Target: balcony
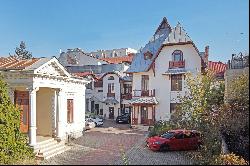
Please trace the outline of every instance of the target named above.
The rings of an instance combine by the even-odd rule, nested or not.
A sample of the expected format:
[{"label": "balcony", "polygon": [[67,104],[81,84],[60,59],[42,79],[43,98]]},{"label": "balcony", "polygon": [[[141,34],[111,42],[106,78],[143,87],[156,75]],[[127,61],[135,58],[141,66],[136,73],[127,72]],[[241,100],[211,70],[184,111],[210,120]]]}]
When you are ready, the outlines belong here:
[{"label": "balcony", "polygon": [[133,97],[155,97],[155,89],[151,90],[133,90]]},{"label": "balcony", "polygon": [[169,61],[169,67],[170,69],[175,68],[185,68],[185,60],[183,61]]},{"label": "balcony", "polygon": [[114,97],[115,99],[115,93],[107,93],[107,97]]},{"label": "balcony", "polygon": [[121,94],[121,98],[127,100],[133,99],[132,98],[132,94]]}]

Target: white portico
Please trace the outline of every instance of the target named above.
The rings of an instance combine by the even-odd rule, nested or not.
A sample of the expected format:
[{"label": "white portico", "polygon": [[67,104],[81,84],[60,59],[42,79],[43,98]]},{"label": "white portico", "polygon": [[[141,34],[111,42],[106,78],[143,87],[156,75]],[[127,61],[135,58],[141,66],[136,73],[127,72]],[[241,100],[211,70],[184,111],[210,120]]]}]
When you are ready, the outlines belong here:
[{"label": "white portico", "polygon": [[4,80],[8,83],[10,95],[12,102],[19,106],[21,111],[21,121],[20,128],[22,132],[29,134],[29,144],[34,148],[38,143],[37,137],[41,136],[53,138],[57,140],[62,141],[66,139],[68,135],[75,137],[81,136],[85,126],[85,85],[90,82],[86,79],[71,76],[58,61],[56,58],[35,58],[28,60],[20,60],[11,57],[7,58],[0,58],[0,72],[3,76]]}]

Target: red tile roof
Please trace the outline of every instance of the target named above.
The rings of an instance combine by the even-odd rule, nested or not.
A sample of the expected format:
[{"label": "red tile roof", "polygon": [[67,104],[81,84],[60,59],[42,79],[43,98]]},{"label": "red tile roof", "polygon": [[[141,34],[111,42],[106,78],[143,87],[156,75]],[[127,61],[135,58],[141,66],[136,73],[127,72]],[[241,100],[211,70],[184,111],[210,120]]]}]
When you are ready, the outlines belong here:
[{"label": "red tile roof", "polygon": [[133,59],[133,55],[135,54],[130,54],[127,56],[118,57],[106,58],[99,58],[102,60],[107,61],[107,62],[112,64],[116,64],[124,62],[128,62],[131,63]]},{"label": "red tile roof", "polygon": [[227,64],[225,64],[221,62],[215,62],[209,61],[208,64],[208,69],[210,69],[212,71],[216,74],[224,74],[225,71],[227,67]]},{"label": "red tile roof", "polygon": [[29,66],[30,66],[39,60],[39,58],[35,58],[24,60],[19,60],[14,57],[5,57],[7,58],[1,57],[0,60],[0,69],[23,69]]}]

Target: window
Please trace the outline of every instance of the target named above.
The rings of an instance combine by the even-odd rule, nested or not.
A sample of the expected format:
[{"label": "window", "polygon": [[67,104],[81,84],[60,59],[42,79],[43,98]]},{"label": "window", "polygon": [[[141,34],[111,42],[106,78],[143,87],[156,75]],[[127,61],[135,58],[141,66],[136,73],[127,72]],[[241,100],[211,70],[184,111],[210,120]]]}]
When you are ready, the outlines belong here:
[{"label": "window", "polygon": [[86,87],[88,89],[92,89],[92,82],[91,82],[87,84]]},{"label": "window", "polygon": [[151,59],[153,55],[152,54],[150,51],[148,51],[144,53],[144,58],[145,60],[150,59]]},{"label": "window", "polygon": [[98,90],[98,92],[103,92],[103,90]]},{"label": "window", "polygon": [[183,133],[179,133],[174,137],[177,139],[183,139],[184,138],[184,134]]},{"label": "window", "polygon": [[179,75],[171,75],[171,91],[182,91],[182,75],[178,74]]},{"label": "window", "polygon": [[100,115],[103,115],[103,109],[100,109]]},{"label": "window", "polygon": [[73,99],[67,99],[67,122],[69,123],[73,123]]},{"label": "window", "polygon": [[123,94],[131,94],[132,90],[132,85],[130,84],[124,84],[124,90]]},{"label": "window", "polygon": [[181,50],[175,50],[172,54],[172,60],[175,61],[183,61],[183,54]]},{"label": "window", "polygon": [[180,106],[180,103],[170,103],[170,114],[174,113],[176,110],[177,112],[178,106]]},{"label": "window", "polygon": [[108,83],[108,93],[113,93],[114,91],[114,83]]},{"label": "window", "polygon": [[110,80],[114,80],[114,78],[115,77],[111,76],[107,79]]},{"label": "window", "polygon": [[143,91],[147,91],[149,88],[148,89],[149,85],[149,76],[147,75],[142,75],[141,83],[141,87]]}]

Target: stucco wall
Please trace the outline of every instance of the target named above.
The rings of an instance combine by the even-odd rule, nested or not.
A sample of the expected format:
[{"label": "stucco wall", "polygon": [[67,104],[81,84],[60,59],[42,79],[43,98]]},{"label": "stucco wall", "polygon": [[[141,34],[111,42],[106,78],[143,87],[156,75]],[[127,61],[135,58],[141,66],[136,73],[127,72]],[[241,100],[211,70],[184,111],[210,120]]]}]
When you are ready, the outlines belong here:
[{"label": "stucco wall", "polygon": [[36,115],[37,131],[37,135],[50,136],[52,136],[52,97],[53,91],[49,88],[40,88],[36,93],[37,97],[36,98],[37,107],[36,105]]}]

